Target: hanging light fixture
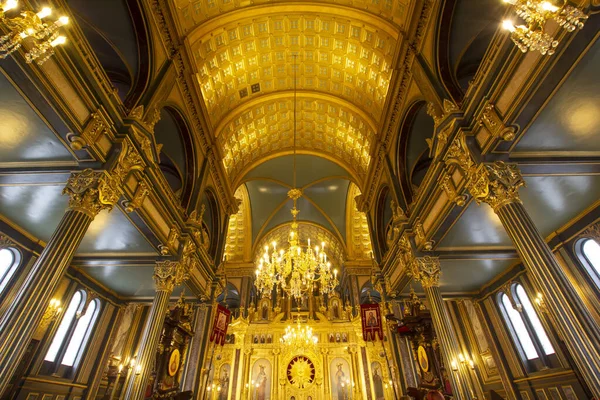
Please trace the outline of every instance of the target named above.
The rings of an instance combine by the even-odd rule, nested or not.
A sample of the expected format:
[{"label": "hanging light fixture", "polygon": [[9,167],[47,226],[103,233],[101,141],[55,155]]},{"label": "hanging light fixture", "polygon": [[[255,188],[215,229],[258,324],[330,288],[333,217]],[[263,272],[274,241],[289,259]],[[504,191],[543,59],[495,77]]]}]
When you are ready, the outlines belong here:
[{"label": "hanging light fixture", "polygon": [[284,335],[280,339],[281,344],[288,347],[304,351],[309,350],[317,345],[318,341],[318,337],[313,334],[313,329],[307,325],[301,325],[300,318],[298,318],[296,327],[288,326],[285,331]]},{"label": "hanging light fixture", "polygon": [[519,25],[515,26],[511,20],[505,20],[502,27],[510,32],[512,40],[522,52],[533,51],[538,51],[543,54],[553,55],[559,42],[556,40],[543,29],[549,20],[553,20],[560,26],[570,32],[583,27],[588,17],[580,8],[570,5],[567,0],[555,0],[562,2],[561,6],[555,5],[553,1],[543,0],[502,0],[505,2],[515,6],[517,15],[525,21],[527,25]]},{"label": "hanging light fixture", "polygon": [[54,23],[48,23],[44,21],[52,14],[52,8],[45,7],[37,13],[29,11],[23,11],[18,17],[10,18],[6,18],[5,13],[18,7],[18,0],[7,0],[0,5],[0,22],[9,29],[9,33],[0,37],[0,59],[4,59],[22,47],[24,41],[31,42],[31,47],[25,54],[26,62],[31,63],[35,61],[38,65],[42,65],[46,61],[54,54],[55,47],[66,43],[66,37],[59,34],[59,28],[69,23],[69,18],[65,16],[61,16]]},{"label": "hanging light fixture", "polygon": [[301,244],[298,230],[297,216],[300,212],[297,207],[297,200],[302,196],[302,192],[296,187],[296,74],[297,67],[296,60],[297,55],[294,55],[294,104],[293,149],[293,187],[288,193],[288,197],[293,200],[291,231],[288,238],[288,248],[277,250],[277,242],[272,242],[272,249],[267,245],[263,256],[259,259],[256,271],[255,285],[261,294],[270,294],[274,288],[278,288],[299,302],[306,293],[311,293],[316,286],[322,294],[327,294],[333,291],[338,284],[337,275],[337,270],[331,268],[331,263],[327,258],[324,241],[320,246],[311,247],[310,239],[308,239],[306,247]]}]

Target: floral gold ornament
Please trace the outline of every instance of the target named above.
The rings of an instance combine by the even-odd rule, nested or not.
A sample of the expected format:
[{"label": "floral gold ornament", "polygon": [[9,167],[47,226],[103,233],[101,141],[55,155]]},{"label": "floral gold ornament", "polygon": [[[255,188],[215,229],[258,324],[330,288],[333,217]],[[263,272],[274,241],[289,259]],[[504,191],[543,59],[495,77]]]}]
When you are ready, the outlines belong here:
[{"label": "floral gold ornament", "polygon": [[[265,246],[265,253],[258,261],[258,265],[255,271],[256,276],[255,285],[260,293],[268,296],[274,288],[279,288],[292,297],[299,301],[304,295],[310,294],[317,286],[321,294],[330,294],[338,284],[337,275],[337,269],[332,269],[325,250],[325,241],[319,246],[312,247],[309,238],[306,246],[301,245],[298,230],[297,216],[301,212],[297,207],[297,201],[302,195],[301,190],[296,187],[296,84],[294,84],[294,125],[293,148],[293,187],[288,193],[288,197],[293,200],[291,229],[288,239],[288,248],[277,250],[277,242],[272,242],[271,254],[269,245]],[[297,55],[293,55],[295,62]],[[296,83],[296,74],[293,79]]]},{"label": "floral gold ornament", "polygon": [[304,356],[296,356],[289,362],[287,369],[287,377],[290,384],[299,389],[303,389],[312,384],[315,379],[316,371],[314,364],[310,359]]},{"label": "floral gold ornament", "polygon": [[4,24],[10,32],[0,38],[0,59],[4,59],[22,47],[24,42],[30,42],[30,47],[25,56],[27,64],[35,61],[40,66],[54,54],[56,47],[66,43],[66,37],[59,34],[59,28],[69,23],[69,17],[62,16],[52,23],[44,21],[52,15],[52,9],[49,7],[45,7],[37,13],[28,10],[20,12],[20,16],[9,18],[6,17],[6,12],[17,8],[19,2],[15,0],[6,0],[0,7],[0,23]]},{"label": "floral gold ornament", "polygon": [[555,49],[559,43],[555,38],[545,31],[545,26],[548,21],[552,20],[569,32],[573,32],[577,29],[582,29],[588,17],[580,8],[569,4],[568,0],[556,0],[552,1],[544,0],[503,0],[504,2],[514,6],[517,14],[521,19],[525,21],[526,25],[519,25],[515,26],[513,22],[509,20],[505,20],[502,25],[504,29],[509,30],[512,40],[522,52],[537,51],[544,55],[551,55],[555,53]]}]

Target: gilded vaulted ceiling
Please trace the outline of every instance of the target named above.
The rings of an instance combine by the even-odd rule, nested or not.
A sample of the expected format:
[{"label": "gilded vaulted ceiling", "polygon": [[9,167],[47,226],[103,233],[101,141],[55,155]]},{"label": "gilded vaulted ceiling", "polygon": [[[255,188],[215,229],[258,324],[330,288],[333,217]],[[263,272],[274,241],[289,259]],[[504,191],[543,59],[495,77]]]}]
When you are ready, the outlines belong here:
[{"label": "gilded vaulted ceiling", "polygon": [[[326,243],[325,251],[328,257],[331,261],[334,267],[340,267],[346,258],[345,246],[327,229],[317,224],[306,222],[300,222],[298,228],[298,233],[300,238],[300,242],[305,245],[310,238],[311,244],[320,246],[322,242]],[[277,227],[264,236],[253,248],[254,259],[260,258],[264,253],[265,246],[270,246],[273,242],[277,243],[279,248],[283,248],[287,244],[289,235],[291,230],[291,223],[287,223]]]},{"label": "gilded vaulted ceiling", "polygon": [[[334,159],[351,173],[357,181],[365,175],[369,165],[371,148],[374,141],[376,127],[373,121],[352,103],[336,101],[334,96],[302,92],[297,96],[296,106],[297,150],[312,153],[324,153],[329,157]],[[292,150],[293,144],[294,112],[293,93],[288,91],[280,94],[264,96],[241,107],[224,120],[218,131],[217,143],[222,151],[225,168],[235,182],[235,177],[242,175],[246,168],[262,158],[278,153]]]}]

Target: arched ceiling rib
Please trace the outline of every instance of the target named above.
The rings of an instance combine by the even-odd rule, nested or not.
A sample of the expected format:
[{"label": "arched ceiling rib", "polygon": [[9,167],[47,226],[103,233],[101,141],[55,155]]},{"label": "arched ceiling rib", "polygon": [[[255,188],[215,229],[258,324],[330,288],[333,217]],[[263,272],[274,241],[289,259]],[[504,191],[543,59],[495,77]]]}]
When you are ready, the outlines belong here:
[{"label": "arched ceiling rib", "polygon": [[[298,232],[300,239],[301,245],[306,246],[309,238],[311,239],[311,245],[320,245],[321,241],[326,243],[325,251],[333,266],[339,268],[343,263],[346,257],[344,245],[327,229],[317,224],[306,222],[298,222]],[[253,249],[254,259],[257,260],[264,254],[264,249],[265,245],[271,246],[273,242],[277,242],[278,248],[286,248],[291,227],[291,223],[286,223],[276,227],[263,236],[262,238]]]},{"label": "arched ceiling rib", "polygon": [[[371,148],[375,140],[375,123],[358,108],[347,102],[341,102],[333,96],[314,95],[304,92],[297,97],[297,139],[296,146],[299,151],[325,153],[351,171],[355,177],[363,178],[369,168]],[[222,153],[224,165],[233,182],[245,168],[259,160],[274,154],[292,150],[293,146],[293,91],[261,98],[247,107],[238,107],[236,113],[227,118],[216,133],[218,145]]]},{"label": "arched ceiling rib", "polygon": [[[252,10],[221,16],[197,28],[187,37],[196,60],[199,85],[213,126],[217,126],[225,116],[237,107],[253,98],[269,93],[294,89],[293,75],[297,73],[299,90],[307,90],[332,94],[352,103],[376,120],[381,116],[392,72],[391,66],[399,36],[398,28],[367,13],[353,10],[350,17],[337,6],[293,5],[263,7],[257,15],[249,16]],[[293,63],[292,54],[298,54],[297,65]]]}]

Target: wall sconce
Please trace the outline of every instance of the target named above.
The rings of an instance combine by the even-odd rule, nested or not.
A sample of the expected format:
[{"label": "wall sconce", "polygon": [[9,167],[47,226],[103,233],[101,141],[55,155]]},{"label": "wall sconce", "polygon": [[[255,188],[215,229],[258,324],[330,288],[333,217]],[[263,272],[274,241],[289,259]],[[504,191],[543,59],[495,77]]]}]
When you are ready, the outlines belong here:
[{"label": "wall sconce", "polygon": [[457,364],[456,360],[452,360],[451,363],[451,367],[452,371],[457,372],[458,370],[458,362]]},{"label": "wall sconce", "polygon": [[44,7],[40,12],[36,13],[29,11],[23,11],[20,16],[9,19],[5,17],[5,12],[16,8],[18,4],[18,0],[7,0],[0,7],[0,21],[9,28],[10,32],[0,38],[0,59],[4,59],[14,52],[21,48],[25,39],[32,43],[30,50],[26,52],[25,56],[27,64],[36,61],[37,65],[42,65],[46,61],[55,53],[54,48],[67,42],[66,37],[59,35],[59,28],[69,23],[69,18],[65,16],[59,17],[54,23],[50,24],[43,21],[52,14],[52,9],[48,7]]},{"label": "wall sconce", "polygon": [[538,292],[534,300],[538,307],[541,312],[546,313],[547,311],[546,305],[542,294],[539,292]]}]

